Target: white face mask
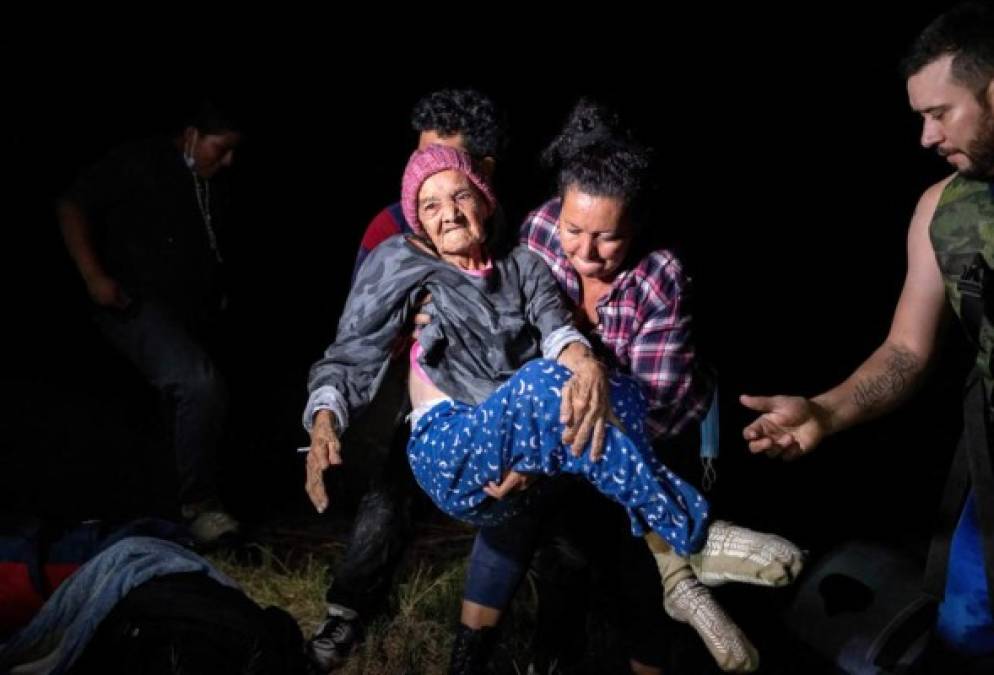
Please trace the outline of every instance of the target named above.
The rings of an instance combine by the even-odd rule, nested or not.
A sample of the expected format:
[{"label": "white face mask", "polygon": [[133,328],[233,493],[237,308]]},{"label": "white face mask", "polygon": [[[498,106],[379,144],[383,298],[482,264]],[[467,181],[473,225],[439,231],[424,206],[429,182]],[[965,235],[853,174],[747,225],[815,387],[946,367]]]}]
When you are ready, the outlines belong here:
[{"label": "white face mask", "polygon": [[198,131],[195,129],[192,136],[185,149],[183,159],[188,168],[192,170],[195,165],[195,160],[193,154],[193,149],[197,140],[198,135]]}]

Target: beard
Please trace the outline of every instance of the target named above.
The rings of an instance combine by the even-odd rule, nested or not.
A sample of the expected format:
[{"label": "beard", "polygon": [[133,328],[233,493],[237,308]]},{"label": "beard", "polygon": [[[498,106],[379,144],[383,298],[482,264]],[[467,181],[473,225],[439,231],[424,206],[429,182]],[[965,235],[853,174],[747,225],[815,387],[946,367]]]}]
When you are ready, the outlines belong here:
[{"label": "beard", "polygon": [[982,116],[978,124],[978,131],[965,149],[965,153],[971,160],[970,166],[965,170],[960,171],[961,175],[971,179],[988,180],[994,177],[994,111],[985,101]]}]

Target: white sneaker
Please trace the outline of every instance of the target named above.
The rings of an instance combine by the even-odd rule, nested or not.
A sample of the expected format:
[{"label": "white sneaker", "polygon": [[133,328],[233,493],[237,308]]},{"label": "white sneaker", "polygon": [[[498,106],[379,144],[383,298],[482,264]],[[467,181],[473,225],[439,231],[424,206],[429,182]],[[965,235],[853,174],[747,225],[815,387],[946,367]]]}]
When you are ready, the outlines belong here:
[{"label": "white sneaker", "polygon": [[747,673],[755,671],[759,665],[759,656],[757,650],[715,600],[708,589],[695,578],[689,577],[676,583],[664,598],[664,608],[669,616],[680,622],[689,624],[698,634],[720,668],[727,672]]}]

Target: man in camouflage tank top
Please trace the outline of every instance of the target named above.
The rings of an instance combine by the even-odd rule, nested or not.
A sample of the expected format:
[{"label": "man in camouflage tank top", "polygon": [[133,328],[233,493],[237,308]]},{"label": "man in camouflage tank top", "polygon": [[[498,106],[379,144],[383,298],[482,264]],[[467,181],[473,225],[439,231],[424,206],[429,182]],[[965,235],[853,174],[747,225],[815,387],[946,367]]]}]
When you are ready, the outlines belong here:
[{"label": "man in camouflage tank top", "polygon": [[977,353],[964,415],[967,429],[959,449],[970,448],[968,463],[964,459],[962,490],[944,498],[953,516],[948,535],[953,539],[939,557],[930,554],[929,569],[939,558],[937,648],[966,672],[989,667],[994,657],[994,623],[990,609],[994,602],[994,496],[990,489],[992,430],[991,418],[992,352],[994,348],[994,300],[994,106],[994,10],[989,2],[966,2],[941,15],[920,34],[903,66],[911,106],[923,119],[921,145],[936,150],[956,171],[924,192],[916,208],[908,234],[908,272],[889,333],[882,345],[841,384],[813,398],[790,396],[741,396],[742,404],[763,414],[743,430],[752,451],[791,460],[812,450],[827,436],[890,411],[909,398],[937,353],[936,342],[942,324],[952,318],[962,324]]}]

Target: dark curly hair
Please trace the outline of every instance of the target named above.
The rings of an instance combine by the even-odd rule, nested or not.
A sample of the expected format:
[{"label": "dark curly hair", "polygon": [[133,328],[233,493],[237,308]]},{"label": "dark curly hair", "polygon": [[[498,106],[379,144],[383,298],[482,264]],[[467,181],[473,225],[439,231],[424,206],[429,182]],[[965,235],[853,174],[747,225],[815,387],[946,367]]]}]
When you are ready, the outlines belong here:
[{"label": "dark curly hair", "polygon": [[411,116],[411,123],[414,130],[420,132],[432,130],[444,136],[461,133],[465,141],[467,151],[476,158],[500,156],[506,143],[506,124],[502,113],[489,97],[473,89],[443,89],[429,94],[420,99],[414,107]]},{"label": "dark curly hair", "polygon": [[221,107],[214,100],[202,99],[186,110],[184,117],[184,125],[196,128],[201,134],[219,134],[227,132],[238,132],[242,131],[240,121],[237,116],[233,116],[230,109]]},{"label": "dark curly hair", "polygon": [[953,55],[952,72],[954,79],[971,90],[981,103],[986,106],[985,92],[994,77],[994,8],[987,2],[968,1],[956,6],[938,17],[928,25],[916,39],[901,65],[902,73],[906,80],[931,63],[947,55]]},{"label": "dark curly hair", "polygon": [[543,163],[557,171],[559,191],[563,196],[569,186],[575,187],[588,194],[622,199],[630,210],[639,205],[647,188],[651,155],[651,150],[638,142],[616,113],[602,104],[583,97],[573,109],[563,128],[542,154]]}]

